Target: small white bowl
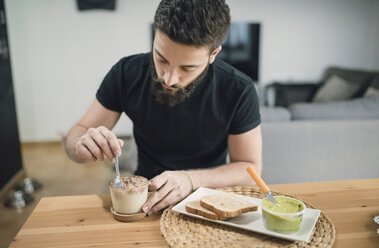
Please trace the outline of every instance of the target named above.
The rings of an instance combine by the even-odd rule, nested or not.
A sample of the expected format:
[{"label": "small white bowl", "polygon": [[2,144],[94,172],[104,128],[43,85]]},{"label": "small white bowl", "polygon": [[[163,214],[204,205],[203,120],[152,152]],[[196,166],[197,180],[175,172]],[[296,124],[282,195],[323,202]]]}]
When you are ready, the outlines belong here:
[{"label": "small white bowl", "polygon": [[296,199],[290,197],[282,196],[274,196],[274,199],[279,202],[284,200],[285,201],[291,202],[298,205],[299,211],[292,213],[286,213],[276,212],[263,206],[266,201],[270,204],[274,204],[265,199],[263,199],[261,204],[262,210],[263,219],[264,227],[269,230],[276,232],[283,233],[287,233],[285,234],[297,232],[300,228],[302,220],[303,215],[305,211],[306,207],[304,203]]}]

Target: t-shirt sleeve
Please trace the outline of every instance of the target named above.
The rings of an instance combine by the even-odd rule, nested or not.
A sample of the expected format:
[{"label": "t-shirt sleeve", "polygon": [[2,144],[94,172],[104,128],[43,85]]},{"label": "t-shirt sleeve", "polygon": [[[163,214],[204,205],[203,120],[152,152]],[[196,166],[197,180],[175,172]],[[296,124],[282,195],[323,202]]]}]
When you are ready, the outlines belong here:
[{"label": "t-shirt sleeve", "polygon": [[121,105],[121,80],[120,71],[118,70],[119,66],[120,68],[119,63],[112,67],[112,68],[106,75],[97,91],[96,96],[97,100],[106,108],[110,110],[115,111],[120,113],[123,112]]},{"label": "t-shirt sleeve", "polygon": [[229,134],[241,134],[251,130],[256,127],[261,123],[261,119],[259,109],[259,103],[257,93],[254,86],[251,84],[243,91],[239,100],[232,120],[229,129]]}]

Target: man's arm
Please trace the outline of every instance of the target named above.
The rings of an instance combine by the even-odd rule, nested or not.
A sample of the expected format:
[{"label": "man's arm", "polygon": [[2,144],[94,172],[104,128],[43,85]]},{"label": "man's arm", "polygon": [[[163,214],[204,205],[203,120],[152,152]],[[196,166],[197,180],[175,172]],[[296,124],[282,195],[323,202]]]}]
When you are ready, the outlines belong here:
[{"label": "man's arm", "polygon": [[121,155],[121,148],[123,144],[122,140],[118,140],[114,134],[110,131],[115,125],[120,117],[120,113],[107,109],[98,102],[98,100],[95,100],[81,120],[73,126],[67,135],[64,140],[65,148],[68,155],[73,161],[80,162],[95,161],[98,159],[102,161],[107,157],[110,161],[114,161],[114,155]]},{"label": "man's arm", "polygon": [[[228,136],[228,147],[230,158],[230,163],[218,167],[207,169],[190,170],[187,172],[191,175],[195,189],[202,187],[216,188],[220,187],[246,185],[253,185],[254,183],[246,171],[247,166],[253,166],[258,173],[261,173],[262,165],[262,141],[261,128],[260,125],[255,128],[242,134]],[[143,210],[149,213],[149,215],[178,202],[187,196],[192,190],[192,186],[186,174],[181,171],[166,171],[151,180],[150,190],[158,190],[144,206]]]},{"label": "man's arm", "polygon": [[230,163],[228,164],[211,169],[199,170],[190,170],[189,172],[193,179],[195,188],[204,187],[214,188],[231,186],[254,185],[254,182],[246,171],[247,166],[252,166],[260,175],[262,167],[262,144],[261,127],[260,125],[255,128],[245,133],[236,135],[228,135],[228,147],[230,158]]}]

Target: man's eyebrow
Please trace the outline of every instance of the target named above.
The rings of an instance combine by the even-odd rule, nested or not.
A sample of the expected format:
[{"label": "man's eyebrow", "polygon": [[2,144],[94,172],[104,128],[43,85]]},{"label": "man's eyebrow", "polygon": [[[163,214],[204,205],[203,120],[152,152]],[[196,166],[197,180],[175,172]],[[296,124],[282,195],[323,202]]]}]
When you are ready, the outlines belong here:
[{"label": "man's eyebrow", "polygon": [[155,52],[161,57],[165,60],[168,61],[158,50],[154,49]]},{"label": "man's eyebrow", "polygon": [[[198,67],[201,65],[195,64],[191,64],[189,65],[181,65],[181,67],[188,67],[195,68],[193,67]],[[169,61],[156,49],[153,50],[162,58],[166,61]]]},{"label": "man's eyebrow", "polygon": [[185,67],[185,68],[189,67],[192,68],[199,67],[199,65],[198,65],[192,64],[194,65],[184,65],[180,67]]}]

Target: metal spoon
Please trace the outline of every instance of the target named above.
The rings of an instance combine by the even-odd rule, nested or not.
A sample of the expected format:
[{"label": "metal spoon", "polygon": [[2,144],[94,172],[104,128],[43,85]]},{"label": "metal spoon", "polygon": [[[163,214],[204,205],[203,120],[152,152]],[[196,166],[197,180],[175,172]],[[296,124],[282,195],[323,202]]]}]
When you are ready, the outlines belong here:
[{"label": "metal spoon", "polygon": [[113,186],[115,188],[123,188],[123,184],[120,179],[119,165],[118,161],[118,157],[116,155],[115,158],[115,165],[116,173],[116,177],[113,181],[112,187]]}]

